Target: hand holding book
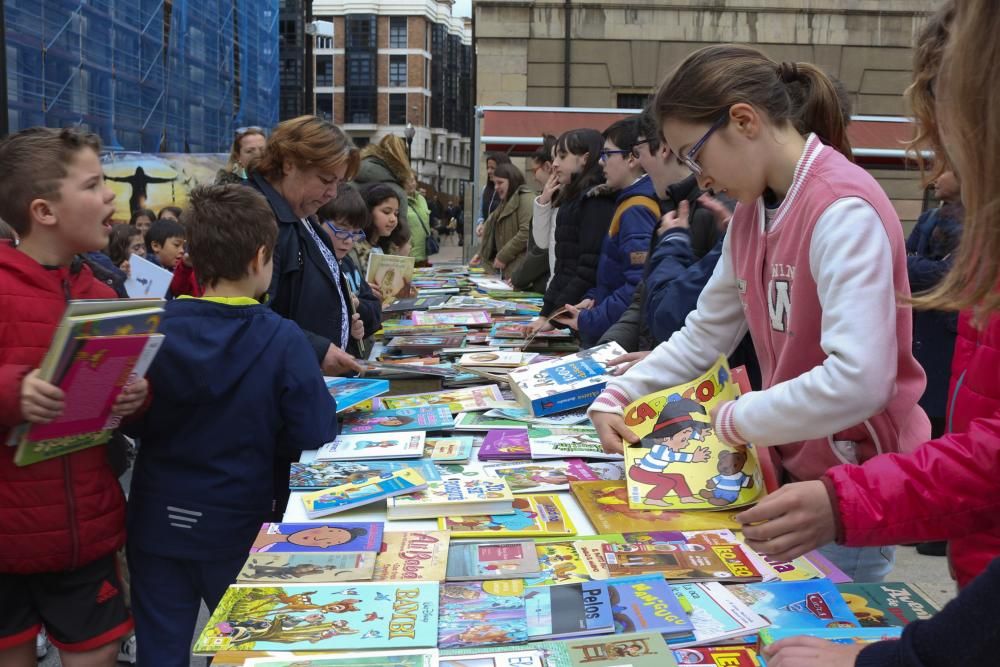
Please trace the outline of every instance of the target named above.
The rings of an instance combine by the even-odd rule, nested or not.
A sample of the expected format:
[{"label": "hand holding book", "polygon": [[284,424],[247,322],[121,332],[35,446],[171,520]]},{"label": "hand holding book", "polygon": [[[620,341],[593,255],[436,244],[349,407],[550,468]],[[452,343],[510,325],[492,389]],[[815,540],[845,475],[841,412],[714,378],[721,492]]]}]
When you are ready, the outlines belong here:
[{"label": "hand holding book", "polygon": [[121,392],[116,399],[112,408],[112,415],[123,417],[128,416],[136,412],[144,403],[148,395],[149,385],[148,380],[144,378],[137,381],[132,381],[125,385]]},{"label": "hand holding book", "polygon": [[622,454],[624,449],[623,442],[633,445],[639,444],[640,438],[626,425],[622,416],[614,413],[594,412],[590,416],[605,452]]},{"label": "hand holding book", "polygon": [[26,375],[21,385],[20,400],[21,409],[24,419],[30,423],[41,424],[49,423],[61,415],[65,406],[64,402],[65,394],[59,387],[39,378],[40,369],[35,369]]},{"label": "hand holding book", "polygon": [[805,553],[834,541],[836,537],[835,511],[825,484],[821,481],[815,480],[785,485],[759,501],[756,506],[740,514],[735,518],[742,523],[747,545],[759,553],[783,561],[789,561]]}]

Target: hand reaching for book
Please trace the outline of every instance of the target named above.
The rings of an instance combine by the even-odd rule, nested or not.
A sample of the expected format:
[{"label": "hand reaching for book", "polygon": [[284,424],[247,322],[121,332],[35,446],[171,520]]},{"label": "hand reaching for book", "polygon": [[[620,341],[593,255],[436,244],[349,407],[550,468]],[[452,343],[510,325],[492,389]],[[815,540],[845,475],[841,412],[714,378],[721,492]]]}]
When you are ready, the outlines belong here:
[{"label": "hand reaching for book", "polygon": [[637,352],[633,352],[613,358],[607,364],[611,375],[616,376],[621,376],[643,359],[650,354],[650,351],[641,351]]},{"label": "hand reaching for book", "polygon": [[770,556],[781,561],[789,561],[805,553],[834,541],[836,537],[835,511],[825,484],[820,480],[788,484],[762,499],[756,506],[737,515],[736,519],[743,524],[743,533],[749,546],[760,554]]},{"label": "hand reaching for book", "polygon": [[861,644],[851,645],[839,644],[810,636],[798,636],[781,640],[762,649],[769,667],[854,667],[858,655],[865,646]]},{"label": "hand reaching for book", "polygon": [[640,439],[625,423],[622,416],[613,413],[593,412],[591,416],[591,420],[596,430],[601,442],[603,450],[608,453],[623,453],[623,440],[631,444],[638,444]]},{"label": "hand reaching for book", "polygon": [[363,370],[359,363],[353,357],[331,343],[322,362],[322,369],[325,374],[331,376],[340,376],[352,372],[361,373]]},{"label": "hand reaching for book", "polygon": [[118,416],[127,416],[132,414],[138,410],[146,400],[148,393],[149,385],[147,379],[143,379],[127,384],[123,389],[116,399],[112,407],[112,414]]},{"label": "hand reaching for book", "polygon": [[39,424],[47,424],[60,416],[65,408],[64,400],[66,395],[59,387],[39,378],[39,370],[36,369],[27,374],[21,384],[20,405],[24,419],[29,422]]}]

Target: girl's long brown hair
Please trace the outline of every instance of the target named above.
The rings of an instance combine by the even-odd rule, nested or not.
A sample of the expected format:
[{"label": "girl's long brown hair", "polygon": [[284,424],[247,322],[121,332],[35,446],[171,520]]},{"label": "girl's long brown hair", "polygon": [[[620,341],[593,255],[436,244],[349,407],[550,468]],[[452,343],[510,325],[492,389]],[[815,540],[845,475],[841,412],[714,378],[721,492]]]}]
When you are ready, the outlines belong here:
[{"label": "girl's long brown hair", "polygon": [[1000,60],[1000,4],[993,0],[963,0],[956,3],[954,19],[935,88],[939,122],[943,144],[947,146],[949,161],[954,165],[962,183],[962,198],[965,209],[962,238],[952,269],[938,286],[915,301],[920,307],[942,310],[974,309],[977,321],[982,322],[986,317],[1000,309],[1000,293],[997,289],[1000,276],[1000,191],[996,180],[1000,170],[1000,87],[996,67]]}]

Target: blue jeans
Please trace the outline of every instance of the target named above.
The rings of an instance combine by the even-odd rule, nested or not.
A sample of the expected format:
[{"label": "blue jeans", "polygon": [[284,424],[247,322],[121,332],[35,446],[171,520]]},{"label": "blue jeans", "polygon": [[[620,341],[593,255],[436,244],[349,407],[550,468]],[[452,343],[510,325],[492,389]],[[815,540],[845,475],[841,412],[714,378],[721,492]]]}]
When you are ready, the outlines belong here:
[{"label": "blue jeans", "polygon": [[847,547],[835,544],[829,544],[819,549],[820,553],[856,582],[861,583],[875,583],[883,581],[894,568],[895,546],[869,547]]}]

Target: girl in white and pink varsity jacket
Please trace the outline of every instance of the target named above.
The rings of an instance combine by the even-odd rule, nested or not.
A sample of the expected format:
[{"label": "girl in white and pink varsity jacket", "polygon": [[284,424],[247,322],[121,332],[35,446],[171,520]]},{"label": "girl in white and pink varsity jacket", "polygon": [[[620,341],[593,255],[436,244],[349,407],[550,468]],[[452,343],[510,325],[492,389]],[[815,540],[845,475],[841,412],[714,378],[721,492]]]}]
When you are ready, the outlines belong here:
[{"label": "girl in white and pink varsity jacket", "polygon": [[[659,89],[654,104],[666,142],[676,157],[696,174],[701,189],[724,193],[738,201],[719,263],[682,329],[609,385],[589,410],[606,449],[620,451],[622,441],[639,441],[622,420],[622,408],[636,398],[700,375],[721,355],[729,356],[749,329],[759,359],[764,388],[720,407],[711,417],[718,436],[731,445],[774,446],[785,481],[817,480],[827,468],[841,463],[863,461],[881,452],[907,451],[929,438],[929,421],[917,404],[925,386],[925,375],[912,354],[911,308],[900,301],[909,296],[904,237],[899,218],[885,193],[867,172],[852,163],[845,118],[831,80],[810,64],[775,63],[754,48],[731,45],[705,47],[688,57]],[[892,569],[892,547],[855,549],[830,545],[823,552],[856,581],[879,581]]]}]

